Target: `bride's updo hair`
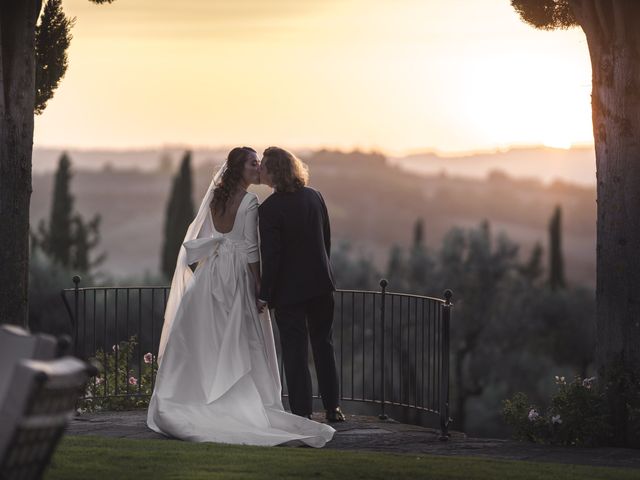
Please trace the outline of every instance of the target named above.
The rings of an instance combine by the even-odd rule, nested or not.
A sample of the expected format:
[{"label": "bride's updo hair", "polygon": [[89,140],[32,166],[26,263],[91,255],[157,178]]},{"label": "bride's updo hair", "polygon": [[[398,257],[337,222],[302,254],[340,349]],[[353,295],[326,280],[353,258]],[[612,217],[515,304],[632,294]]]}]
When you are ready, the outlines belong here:
[{"label": "bride's updo hair", "polygon": [[271,176],[275,190],[282,192],[295,192],[308,184],[308,167],[299,159],[294,155],[286,150],[278,147],[273,146],[266,149],[263,154],[262,166],[266,168]]},{"label": "bride's updo hair", "polygon": [[229,153],[226,160],[226,166],[222,174],[218,180],[214,189],[211,207],[215,213],[224,214],[228,201],[237,188],[243,176],[243,172],[245,164],[250,155],[257,153],[253,148],[244,146],[233,148]]}]

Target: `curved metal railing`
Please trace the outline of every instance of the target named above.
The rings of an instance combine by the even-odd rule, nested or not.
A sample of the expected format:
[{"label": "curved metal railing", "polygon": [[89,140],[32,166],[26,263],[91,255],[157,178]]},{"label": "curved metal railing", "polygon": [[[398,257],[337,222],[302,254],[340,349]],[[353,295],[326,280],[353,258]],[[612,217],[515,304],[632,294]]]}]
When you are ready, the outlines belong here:
[{"label": "curved metal railing", "polygon": [[[380,291],[337,290],[335,296],[334,325],[333,334],[337,365],[340,377],[341,398],[346,410],[356,413],[377,414],[383,419],[389,416],[406,423],[440,427],[442,439],[447,439],[449,422],[449,336],[451,317],[451,290],[445,290],[443,299],[400,293],[387,292],[387,280],[380,280]],[[95,357],[103,366],[102,375],[93,381],[92,400],[148,397],[153,389],[156,365],[152,359],[157,351],[169,286],[105,287],[80,287],[80,276],[72,278],[76,287],[61,291],[71,321],[76,355],[85,358]],[[283,400],[287,399],[287,390],[280,362],[283,385]],[[277,351],[280,359],[277,325],[274,321]]]}]

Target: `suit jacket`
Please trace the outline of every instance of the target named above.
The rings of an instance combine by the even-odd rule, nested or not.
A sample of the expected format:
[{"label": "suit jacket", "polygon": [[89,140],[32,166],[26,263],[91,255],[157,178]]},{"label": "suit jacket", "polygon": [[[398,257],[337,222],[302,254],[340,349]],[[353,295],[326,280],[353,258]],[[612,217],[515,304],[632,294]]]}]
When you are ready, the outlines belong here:
[{"label": "suit jacket", "polygon": [[265,200],[259,208],[259,228],[261,240],[262,276],[260,299],[267,301],[270,307],[295,304],[335,290],[333,275],[330,264],[330,252],[331,246],[329,217],[325,203],[320,193],[310,187],[305,187],[295,192],[275,192]]}]

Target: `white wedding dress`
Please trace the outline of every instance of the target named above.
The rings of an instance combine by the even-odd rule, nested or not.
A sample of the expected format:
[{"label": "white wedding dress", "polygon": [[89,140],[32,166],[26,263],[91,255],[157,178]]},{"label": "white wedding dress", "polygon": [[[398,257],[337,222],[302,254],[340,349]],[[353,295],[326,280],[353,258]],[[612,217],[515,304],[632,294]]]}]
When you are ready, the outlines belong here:
[{"label": "white wedding dress", "polygon": [[168,332],[164,332],[159,367],[148,411],[147,424],[153,430],[168,436],[196,442],[214,442],[269,446],[297,440],[314,447],[321,447],[334,436],[335,430],[330,426],[285,412],[281,400],[281,388],[272,329],[268,313],[257,314],[254,283],[248,264],[259,261],[257,233],[258,200],[254,194],[247,193],[241,201],[232,230],[224,234],[216,232],[209,212],[195,239],[184,242],[187,264],[198,262],[198,266],[186,285]]}]

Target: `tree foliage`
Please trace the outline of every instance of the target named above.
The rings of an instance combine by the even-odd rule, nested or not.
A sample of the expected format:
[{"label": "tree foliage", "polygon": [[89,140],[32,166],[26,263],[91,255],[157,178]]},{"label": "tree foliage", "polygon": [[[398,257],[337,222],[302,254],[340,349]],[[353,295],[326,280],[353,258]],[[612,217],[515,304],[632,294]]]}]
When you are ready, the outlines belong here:
[{"label": "tree foliage", "polygon": [[380,287],[378,283],[382,275],[378,270],[371,259],[365,256],[360,252],[358,256],[355,255],[356,252],[348,242],[340,242],[336,247],[332,248],[331,257],[331,264],[336,284],[345,289],[378,290]]},{"label": "tree foliage", "polygon": [[[406,248],[396,245],[390,249],[385,277],[389,282],[388,290],[440,297],[445,287],[454,291],[454,306],[451,332],[453,428],[485,435],[507,434],[500,426],[500,402],[507,396],[519,390],[525,391],[538,401],[547,393],[539,385],[561,371],[586,376],[594,360],[594,297],[592,292],[576,286],[553,292],[546,281],[548,262],[543,262],[543,249],[538,243],[528,257],[521,258],[519,246],[503,234],[493,234],[489,222],[483,222],[474,228],[453,228],[445,236],[440,247],[430,249],[421,240],[416,242],[422,223],[415,223],[413,244]],[[331,257],[338,288],[377,290],[380,276],[372,261],[343,243]],[[408,372],[416,366],[407,365]]]},{"label": "tree foliage", "polygon": [[572,12],[569,0],[512,0],[511,4],[523,21],[539,29],[547,30],[562,29],[579,26]]},{"label": "tree foliage", "polygon": [[592,292],[580,286],[555,291],[546,289],[539,289],[539,301],[535,303],[531,314],[536,318],[539,325],[539,331],[531,345],[534,350],[544,352],[550,356],[558,365],[570,365],[573,371],[585,379],[589,375],[588,370],[594,359],[595,337],[595,298]]},{"label": "tree foliage", "polygon": [[67,52],[72,36],[70,32],[75,20],[66,17],[62,9],[61,0],[47,0],[35,33],[35,57],[36,61],[35,80],[36,94],[34,110],[35,114],[41,114],[46,107],[47,103],[53,96],[66,72],[68,65],[68,59]]},{"label": "tree foliage", "polygon": [[543,272],[542,261],[544,250],[542,246],[539,242],[536,242],[531,252],[529,260],[520,266],[519,270],[521,275],[534,285],[542,278]]},{"label": "tree foliage", "polygon": [[[71,324],[69,316],[60,297],[62,289],[70,287],[72,278],[74,274],[70,269],[66,268],[55,262],[41,250],[32,248],[29,269],[29,308],[28,327],[34,331],[51,333],[55,335],[66,334],[72,334],[74,329]],[[91,279],[83,275],[83,286],[91,285]]]},{"label": "tree foliage", "polygon": [[[35,85],[36,93],[34,109],[34,114],[43,114],[49,100],[53,97],[68,68],[68,57],[67,52],[72,39],[71,29],[75,23],[75,18],[68,18],[62,10],[62,0],[47,0],[35,30],[35,60],[36,64],[35,75]],[[89,0],[96,4],[113,3],[114,0]]]}]

